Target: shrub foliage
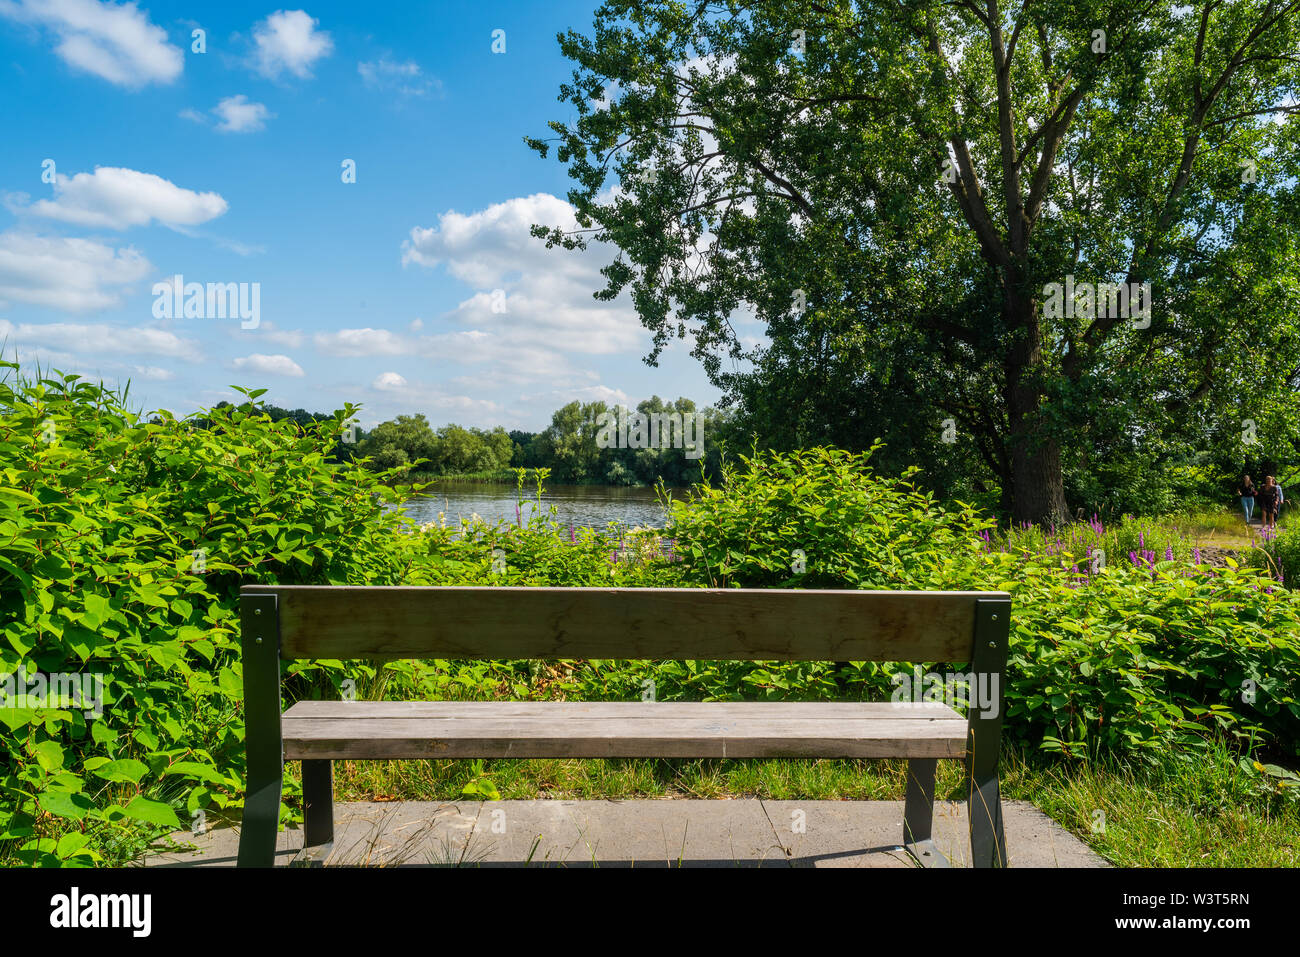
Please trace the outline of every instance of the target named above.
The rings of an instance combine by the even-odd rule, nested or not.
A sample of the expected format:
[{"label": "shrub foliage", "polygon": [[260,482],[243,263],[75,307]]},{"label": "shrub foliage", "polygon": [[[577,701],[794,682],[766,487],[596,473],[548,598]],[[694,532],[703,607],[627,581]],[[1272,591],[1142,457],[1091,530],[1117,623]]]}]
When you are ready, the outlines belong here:
[{"label": "shrub foliage", "polygon": [[[54,698],[0,709],[0,862],[71,866],[130,860],[160,833],[238,813],[243,781],[242,677],[238,653],[237,592],[243,582],[289,583],[1003,589],[1014,599],[1007,730],[1012,739],[1068,755],[1143,754],[1200,746],[1216,730],[1258,746],[1294,752],[1300,729],[1300,603],[1264,569],[1194,565],[1187,557],[1085,568],[1086,557],[1020,540],[991,548],[990,522],[961,502],[944,507],[904,477],[892,481],[873,474],[869,455],[826,449],[753,457],[673,504],[670,530],[578,530],[558,526],[542,509],[517,524],[410,527],[395,507],[400,495],[373,463],[329,460],[353,406],[322,422],[272,421],[258,406],[259,391],[245,393],[246,402],[179,419],[162,412],[148,420],[126,407],[126,396],[68,375],[28,379],[7,362],[0,408],[0,680],[20,672],[96,676],[103,681],[102,715]],[[888,698],[894,672],[912,665],[676,661],[475,662],[419,661],[389,663],[321,661],[286,666],[286,698],[337,697],[347,678],[367,697],[635,699],[651,679],[660,698]],[[292,779],[286,792],[286,818],[299,803]]]}]

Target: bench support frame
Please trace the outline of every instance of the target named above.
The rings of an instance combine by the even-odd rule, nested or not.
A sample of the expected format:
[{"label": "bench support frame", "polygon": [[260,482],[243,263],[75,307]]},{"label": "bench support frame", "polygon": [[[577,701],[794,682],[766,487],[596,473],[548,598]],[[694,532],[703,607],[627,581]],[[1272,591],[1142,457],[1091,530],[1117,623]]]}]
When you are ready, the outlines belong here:
[{"label": "bench support frame", "polygon": [[302,783],[304,802],[304,847],[291,864],[295,866],[322,866],[332,851],[334,836],[332,760],[311,760],[304,759],[302,763]]},{"label": "bench support frame", "polygon": [[241,597],[241,644],[243,672],[247,766],[247,788],[238,855],[238,866],[271,867],[274,863],[283,781],[283,751],[281,727],[280,662],[280,634],[277,598],[274,594],[246,594]]},{"label": "bench support frame", "polygon": [[[1001,599],[980,599],[977,605],[971,672],[976,683],[981,675],[996,677],[992,702],[979,699],[972,688],[968,698],[968,739],[966,759],[967,802],[972,868],[1007,867],[1007,860],[998,775],[1004,704],[1003,686],[1009,638],[1010,600]],[[937,759],[910,759],[907,768],[903,847],[922,867],[945,868],[952,865],[932,840],[933,808]]]},{"label": "bench support frame", "polygon": [[[245,592],[241,597],[241,643],[244,689],[247,767],[247,787],[238,854],[238,866],[274,866],[283,782],[283,756],[279,610],[276,594]],[[1007,859],[998,776],[1011,605],[1009,597],[977,600],[971,668],[974,682],[982,674],[997,682],[989,702],[972,693],[969,697],[966,766],[971,867],[1007,867]],[[911,758],[907,764],[903,847],[922,867],[952,866],[933,841],[932,828],[937,758]],[[334,838],[332,761],[328,759],[303,760],[304,847],[291,863],[296,866],[320,866],[332,851]]]},{"label": "bench support frame", "polygon": [[910,759],[907,764],[904,823],[904,848],[919,866],[930,868],[950,868],[950,862],[937,847],[932,839],[933,809],[937,759]]},{"label": "bench support frame", "polygon": [[991,702],[982,701],[972,694],[968,712],[968,734],[966,773],[969,788],[967,807],[970,832],[971,866],[1007,868],[1007,858],[998,775],[1002,726],[1005,708],[1004,683],[1009,640],[1011,603],[1009,599],[980,599],[977,603],[974,647],[970,669],[974,676],[991,675],[998,683]]}]

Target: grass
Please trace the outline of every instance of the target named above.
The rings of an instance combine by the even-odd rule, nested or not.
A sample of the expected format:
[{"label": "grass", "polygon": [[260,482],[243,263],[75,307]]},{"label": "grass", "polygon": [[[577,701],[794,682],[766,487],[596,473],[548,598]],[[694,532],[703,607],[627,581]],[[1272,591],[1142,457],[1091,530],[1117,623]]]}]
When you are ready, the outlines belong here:
[{"label": "grass", "polygon": [[[1240,508],[1191,510],[1162,516],[1154,521],[1193,541],[1198,547],[1213,546],[1223,548],[1248,548],[1259,539],[1258,525],[1247,526]],[[1291,505],[1289,501],[1284,504],[1278,522],[1280,529],[1289,517]]]},{"label": "grass", "polygon": [[[1164,757],[1151,766],[1107,760],[1067,763],[1045,756],[1016,752],[1003,756],[1003,799],[1028,800],[1115,865],[1133,867],[1300,867],[1300,801],[1270,794],[1240,768],[1228,747],[1222,743],[1195,755]],[[905,780],[904,761],[764,760],[549,759],[545,760],[336,762],[336,799],[340,801],[464,801],[464,786],[488,779],[501,799],[714,799],[753,797],[776,800],[902,800]],[[966,786],[960,762],[942,761],[935,795],[942,800],[963,800]]]},{"label": "grass", "polygon": [[[1300,802],[1268,796],[1235,763],[1225,747],[1202,757],[1167,760],[1160,765],[1144,769],[1103,762],[1069,768],[1012,765],[1003,790],[1006,797],[1027,799],[1116,865],[1130,867],[1300,867]],[[1105,830],[1094,832],[1094,822]]]},{"label": "grass", "polygon": [[[1014,528],[995,536],[991,544],[995,547],[1036,552],[1049,551],[1054,543],[1058,551],[1069,551],[1084,562],[1092,547],[1102,547],[1108,555],[1123,558],[1130,549],[1139,550],[1148,548],[1156,552],[1157,560],[1164,555],[1166,547],[1172,548],[1175,557],[1181,560],[1190,559],[1194,549],[1212,547],[1229,550],[1249,549],[1260,542],[1259,524],[1247,526],[1239,508],[1235,507],[1190,509],[1158,516],[1126,516],[1122,519],[1110,519],[1103,523],[1104,531],[1099,533],[1087,523],[1073,523],[1049,530],[1038,527]],[[1280,531],[1290,517],[1291,502],[1286,502],[1277,522]]]}]

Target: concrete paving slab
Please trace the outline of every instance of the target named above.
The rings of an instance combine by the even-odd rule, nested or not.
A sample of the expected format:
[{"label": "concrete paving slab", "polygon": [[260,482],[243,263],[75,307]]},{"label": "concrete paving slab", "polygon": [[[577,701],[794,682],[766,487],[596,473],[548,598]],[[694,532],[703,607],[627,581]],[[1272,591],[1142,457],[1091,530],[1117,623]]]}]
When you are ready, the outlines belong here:
[{"label": "concrete paving slab", "polygon": [[[497,866],[916,867],[901,846],[903,802],[792,801],[730,800],[531,801],[346,803],[336,806],[336,841],[326,866]],[[1003,802],[1010,867],[1106,867],[1106,861],[1028,802]],[[146,858],[146,867],[235,866],[239,829],[219,828],[198,837],[182,831],[172,836],[178,847]],[[965,807],[957,802],[935,803],[934,843],[957,866],[967,866],[968,852]],[[301,831],[287,828],[278,835],[276,865],[286,865],[302,846]]]}]

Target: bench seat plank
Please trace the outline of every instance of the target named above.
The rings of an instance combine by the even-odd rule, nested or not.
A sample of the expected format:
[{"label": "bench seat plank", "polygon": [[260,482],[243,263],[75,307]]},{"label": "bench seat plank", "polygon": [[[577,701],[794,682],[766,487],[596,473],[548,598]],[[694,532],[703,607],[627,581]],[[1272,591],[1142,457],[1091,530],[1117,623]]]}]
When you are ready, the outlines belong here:
[{"label": "bench seat plank", "polygon": [[284,712],[284,718],[354,718],[358,717],[403,718],[413,717],[430,718],[498,717],[547,715],[615,718],[753,716],[756,709],[778,708],[802,719],[870,718],[876,717],[928,719],[935,718],[966,719],[942,702],[775,702],[713,701],[706,702],[580,701],[369,701],[309,700],[297,702]]},{"label": "bench seat plank", "polygon": [[962,758],[966,750],[967,721],[942,704],[728,702],[691,703],[619,702],[303,702],[286,711],[282,724],[285,759],[510,758],[574,757],[753,758],[757,757]]}]

